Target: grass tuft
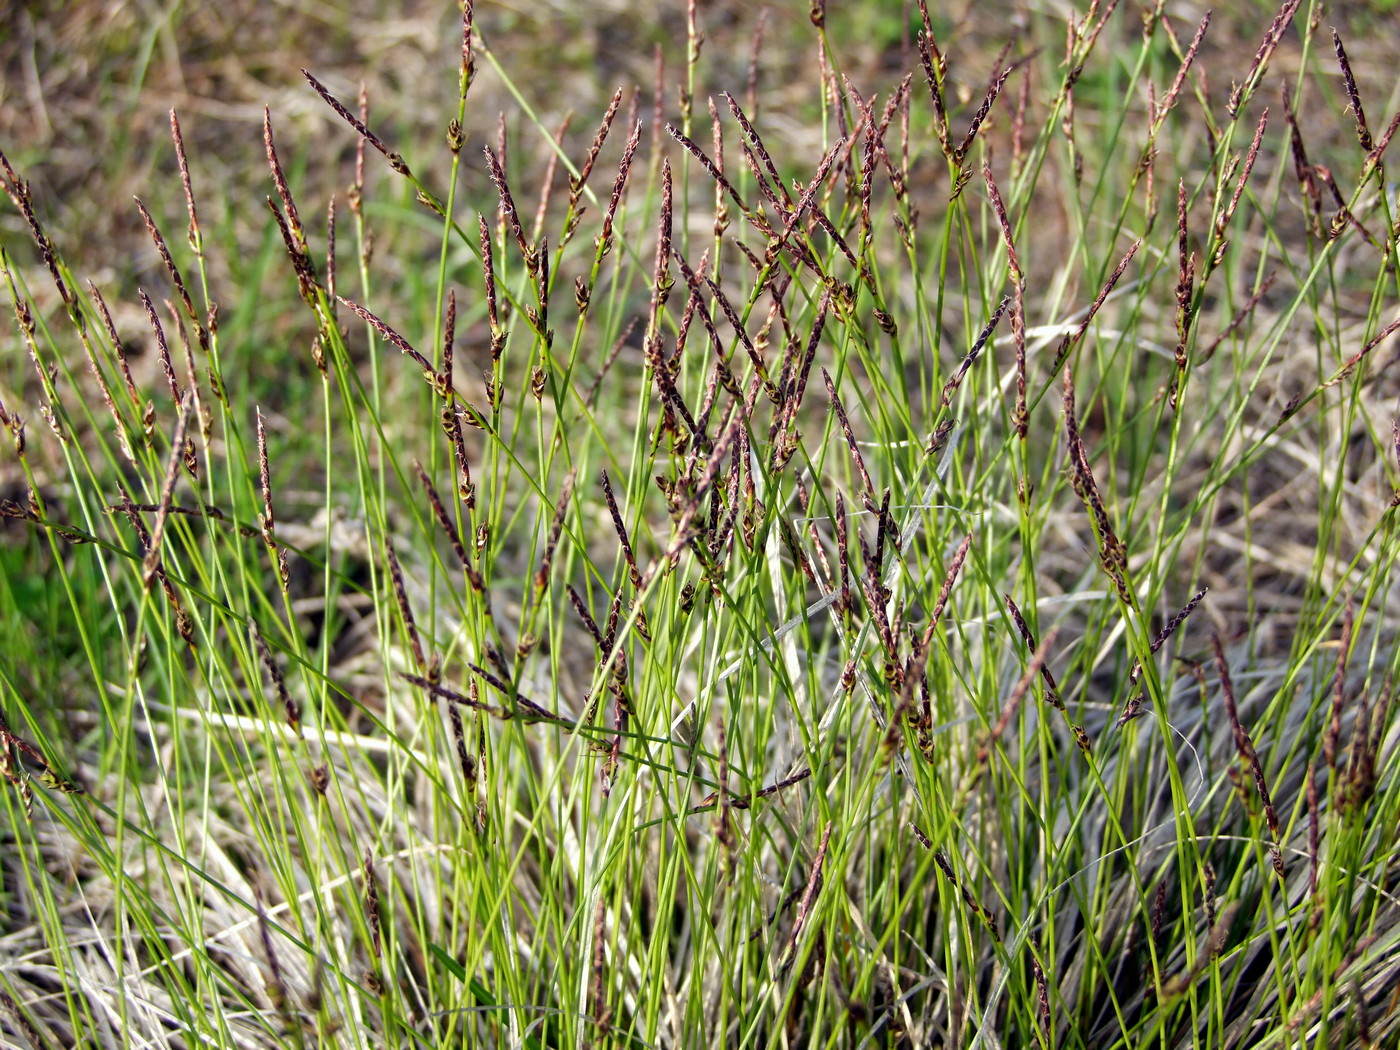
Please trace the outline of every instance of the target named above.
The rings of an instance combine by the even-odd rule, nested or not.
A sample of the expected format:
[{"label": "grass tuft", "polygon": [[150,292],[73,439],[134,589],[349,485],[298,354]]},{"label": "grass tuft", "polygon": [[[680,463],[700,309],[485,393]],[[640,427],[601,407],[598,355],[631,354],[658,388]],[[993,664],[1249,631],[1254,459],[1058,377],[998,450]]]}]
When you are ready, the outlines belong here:
[{"label": "grass tuft", "polygon": [[[0,374],[0,800],[0,1036],[37,1046],[1222,1047],[1391,1046],[1400,1032],[1396,680],[1400,658],[1397,208],[1384,163],[1400,116],[1384,34],[1323,25],[1318,4],[1182,20],[1159,4],[1136,18],[1112,2],[996,20],[873,4],[760,11],[692,1],[676,11],[562,14],[543,70],[521,11],[454,10],[431,136],[381,78],[355,92],[345,70],[284,54],[258,74],[290,85],[221,139],[206,106],[159,107],[160,147],[135,124],[110,165],[147,153],[135,208],[83,197],[75,177],[24,179],[62,151],[23,139],[1,162],[0,277],[14,317]],[[142,69],[208,28],[192,13],[142,36]],[[83,215],[140,236],[95,265]],[[335,31],[372,37],[388,23],[351,20]]]}]

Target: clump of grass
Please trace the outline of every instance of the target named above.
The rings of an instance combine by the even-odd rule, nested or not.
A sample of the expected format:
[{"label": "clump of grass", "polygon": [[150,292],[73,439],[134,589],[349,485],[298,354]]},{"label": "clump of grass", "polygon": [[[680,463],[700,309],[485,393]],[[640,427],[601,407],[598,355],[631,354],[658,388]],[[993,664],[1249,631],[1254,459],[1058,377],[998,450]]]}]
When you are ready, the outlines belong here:
[{"label": "clump of grass", "polygon": [[[778,31],[754,15],[752,59],[739,78],[709,59],[694,2],[650,92],[619,88],[586,141],[532,111],[482,127],[468,99],[485,69],[519,94],[467,3],[445,156],[377,127],[365,92],[354,106],[304,70],[357,151],[344,211],[301,188],[274,108],[262,118],[277,285],[300,301],[296,323],[238,332],[218,304],[268,291],[215,287],[198,164],[170,114],[187,243],[169,241],[161,206],[137,203],[169,289],[140,289],[122,314],[68,268],[38,192],[0,155],[15,214],[0,259],[16,322],[0,399],[6,449],[0,772],[9,784],[0,1026],[35,1045],[996,1046],[1384,1045],[1395,1036],[1397,786],[1393,703],[1400,430],[1381,354],[1396,330],[1395,217],[1383,159],[1398,118],[1371,134],[1366,79],[1312,11],[1286,3],[1251,54],[1153,9],[1141,24],[1097,1],[1062,23],[1034,14],[994,58],[919,7],[900,23],[895,70],[859,69],[851,26],[822,3]],[[783,139],[759,64],[781,33],[816,56],[816,134],[803,146]],[[246,390],[231,346],[265,344],[284,389]],[[134,374],[118,316],[149,327],[160,374]],[[1264,112],[1287,51],[1281,123]]]}]

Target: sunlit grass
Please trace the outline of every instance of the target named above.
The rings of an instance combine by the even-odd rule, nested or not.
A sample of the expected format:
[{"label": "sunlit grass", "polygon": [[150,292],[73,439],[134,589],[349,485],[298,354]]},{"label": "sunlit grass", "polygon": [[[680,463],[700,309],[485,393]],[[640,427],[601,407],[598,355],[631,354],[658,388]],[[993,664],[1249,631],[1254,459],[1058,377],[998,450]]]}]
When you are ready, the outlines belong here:
[{"label": "sunlit grass", "polygon": [[[263,129],[273,221],[255,255],[232,229],[201,222],[203,185],[151,187],[151,231],[169,261],[161,287],[119,309],[52,250],[42,194],[8,167],[3,279],[16,308],[4,377],[3,736],[6,778],[1,1026],[38,1046],[1375,1046],[1392,1039],[1399,935],[1394,867],[1395,393],[1384,371],[1399,297],[1381,101],[1350,94],[1330,33],[1304,8],[1218,50],[1183,21],[1092,7],[1067,25],[1037,14],[1000,57],[919,16],[879,27],[904,66],[863,84],[844,79],[853,29],[819,7],[795,40],[824,71],[809,102],[824,120],[811,152],[779,150],[761,80],[727,82],[692,8],[666,84],[621,92],[579,149],[536,115],[492,44],[469,32],[446,144],[382,140],[372,113],[309,76],[360,151],[333,203],[304,192],[275,108]],[[472,107],[472,84],[488,67],[520,101],[505,140]],[[217,287],[218,254],[236,255],[240,287]],[[1273,62],[1288,54],[1285,108]]]}]

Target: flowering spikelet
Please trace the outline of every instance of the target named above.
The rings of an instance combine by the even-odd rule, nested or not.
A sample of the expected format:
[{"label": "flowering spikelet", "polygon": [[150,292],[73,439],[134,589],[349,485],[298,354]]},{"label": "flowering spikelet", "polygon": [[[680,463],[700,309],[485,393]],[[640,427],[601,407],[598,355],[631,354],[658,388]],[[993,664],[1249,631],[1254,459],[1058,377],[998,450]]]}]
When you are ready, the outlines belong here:
[{"label": "flowering spikelet", "polygon": [[1273,866],[1280,878],[1285,877],[1279,844],[1280,825],[1278,817],[1270,796],[1261,764],[1249,734],[1241,723],[1228,666],[1218,635],[1212,634],[1212,646],[1221,686],[1221,691],[1240,760],[1252,775],[1272,839],[1270,853]]},{"label": "flowering spikelet", "polygon": [[854,463],[862,483],[862,501],[868,511],[874,512],[876,507],[874,499],[874,486],[866,467],[848,418],[829,372],[823,367],[823,376],[831,403],[847,443]]},{"label": "flowering spikelet", "polygon": [[603,118],[576,177],[570,177],[570,194],[569,203],[571,210],[576,205],[585,184],[595,165],[600,152],[612,125],[622,97],[623,89],[619,86],[612,97]]},{"label": "flowering spikelet", "polygon": [[1284,33],[1300,5],[1302,0],[1286,0],[1271,23],[1258,49],[1248,72],[1242,82],[1234,87],[1227,103],[1227,110],[1232,118],[1236,116],[1245,95],[1256,83],[1263,68],[1280,42]]},{"label": "flowering spikelet", "polygon": [[[307,70],[304,68],[300,71],[316,91],[339,116],[353,127],[364,142],[368,142],[385,157],[394,171],[408,178],[412,178],[412,172],[399,154],[390,150],[366,125],[364,120],[352,114],[330,93],[328,89]],[[363,161],[357,158],[357,186],[363,186]],[[362,112],[366,107],[362,88],[361,96]]]}]

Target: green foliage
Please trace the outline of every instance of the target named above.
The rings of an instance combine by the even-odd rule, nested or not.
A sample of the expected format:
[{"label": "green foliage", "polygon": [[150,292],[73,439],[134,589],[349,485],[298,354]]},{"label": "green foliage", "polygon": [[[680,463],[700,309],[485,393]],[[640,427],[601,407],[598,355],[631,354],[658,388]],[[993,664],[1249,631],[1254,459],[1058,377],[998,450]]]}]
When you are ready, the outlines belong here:
[{"label": "green foliage", "polygon": [[[267,119],[272,220],[249,221],[226,183],[208,191],[196,163],[189,214],[177,174],[151,215],[163,276],[114,274],[121,300],[53,255],[43,188],[8,170],[2,275],[15,315],[0,402],[5,429],[0,662],[5,911],[0,1030],[40,1045],[1166,1047],[1384,1045],[1400,1030],[1386,1008],[1397,955],[1393,677],[1397,667],[1394,391],[1378,362],[1396,329],[1395,218],[1380,155],[1359,148],[1331,37],[1300,10],[1251,68],[1266,22],[1187,54],[1195,26],[1093,6],[1067,25],[1035,13],[1005,53],[964,26],[876,8],[773,21],[765,47],[809,55],[829,76],[790,100],[712,40],[694,11],[668,43],[659,130],[646,92],[620,92],[616,114],[560,133],[526,72],[500,60],[505,21],[473,36],[453,111],[432,140],[400,139],[317,79],[305,92],[345,108],[332,139],[299,141],[279,107]],[[485,82],[516,96],[503,143],[473,103]],[[353,182],[330,211],[312,187],[327,162]],[[822,124],[794,133],[784,116],[808,108]],[[1288,68],[1286,114],[1267,81]],[[1359,99],[1382,104],[1358,62]]]}]

